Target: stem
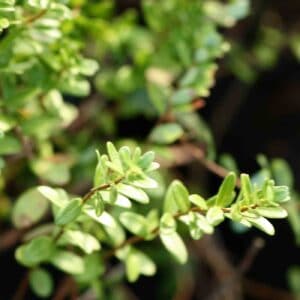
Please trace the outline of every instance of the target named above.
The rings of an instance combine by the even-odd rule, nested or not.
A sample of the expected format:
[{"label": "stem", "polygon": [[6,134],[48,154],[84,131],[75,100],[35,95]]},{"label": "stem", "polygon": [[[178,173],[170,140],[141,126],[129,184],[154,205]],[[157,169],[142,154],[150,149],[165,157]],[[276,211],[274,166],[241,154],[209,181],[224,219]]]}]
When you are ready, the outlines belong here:
[{"label": "stem", "polygon": [[33,153],[31,145],[29,139],[23,134],[22,129],[18,126],[17,125],[14,129],[14,131],[16,135],[22,146],[23,152],[24,152],[24,156],[29,160],[31,160],[33,157]]},{"label": "stem", "polygon": [[13,300],[21,300],[25,299],[25,297],[29,283],[29,271],[27,271],[21,280],[14,296],[13,295]]},{"label": "stem", "polygon": [[96,187],[92,189],[86,194],[84,195],[82,199],[84,205],[96,192],[107,189],[121,182],[124,178],[124,176],[123,176],[117,179],[113,182],[111,183],[107,183],[100,186]]},{"label": "stem", "polygon": [[[145,240],[143,237],[139,236],[132,236],[126,240],[122,243],[116,247],[107,252],[104,256],[104,260],[107,260],[113,256],[116,252],[117,251],[128,245],[132,245],[141,242]],[[173,218],[177,220],[178,219],[182,216],[187,214],[190,212],[197,212],[203,215],[205,215],[207,211],[202,209],[198,207],[193,207],[187,212],[179,212],[173,215]],[[257,208],[259,206],[256,204],[248,206],[246,206],[242,207],[240,211],[245,212],[249,210]],[[156,236],[159,234],[159,226],[158,226],[150,232]],[[222,208],[223,212],[226,213],[230,213],[231,209],[232,208]]]},{"label": "stem", "polygon": [[[191,151],[193,156],[205,167],[210,171],[220,177],[224,178],[228,175],[229,171],[223,167],[214,162],[214,161],[206,159],[204,155],[204,152],[199,148],[197,146],[191,145]],[[237,177],[236,184],[237,185],[235,186],[240,187],[240,181]]]},{"label": "stem", "polygon": [[45,15],[48,9],[44,9],[40,11],[37,14],[30,16],[29,17],[24,19],[23,22],[25,24],[30,24],[34,22],[39,19]]}]

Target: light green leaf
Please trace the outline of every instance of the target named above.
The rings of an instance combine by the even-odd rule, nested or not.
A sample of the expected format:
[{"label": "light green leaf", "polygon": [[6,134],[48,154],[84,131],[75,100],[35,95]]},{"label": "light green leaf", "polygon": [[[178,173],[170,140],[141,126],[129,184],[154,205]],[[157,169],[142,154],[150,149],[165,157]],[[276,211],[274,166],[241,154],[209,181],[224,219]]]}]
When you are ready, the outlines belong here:
[{"label": "light green leaf", "polygon": [[151,132],[149,137],[152,142],[160,144],[170,144],[174,142],[180,138],[184,133],[184,131],[180,125],[176,123],[169,123],[165,124],[162,124],[155,127]]},{"label": "light green leaf", "polygon": [[247,218],[247,219],[251,224],[269,235],[273,235],[275,234],[275,230],[273,226],[266,218],[262,217],[257,217],[259,218]]},{"label": "light green leaf", "polygon": [[54,266],[63,271],[67,273],[75,275],[80,274],[84,272],[84,263],[83,259],[79,256],[69,251],[57,250],[51,258],[51,262]]},{"label": "light green leaf", "polygon": [[135,180],[131,182],[131,184],[137,187],[145,189],[153,189],[158,187],[158,183],[153,179],[149,177],[145,176],[141,179]]},{"label": "light green leaf", "polygon": [[147,89],[149,97],[154,107],[159,114],[163,114],[166,108],[168,95],[168,89],[155,83],[149,82],[147,85]]},{"label": "light green leaf", "polygon": [[21,246],[16,249],[15,256],[18,262],[23,265],[29,267],[33,267],[37,265],[42,262],[47,261],[51,256],[53,254],[54,248],[53,240],[52,239],[48,237],[42,236],[43,237],[38,237],[25,244]]},{"label": "light green leaf", "polygon": [[191,194],[193,195],[189,195],[189,201],[201,209],[206,210],[207,210],[207,204],[205,200],[200,195],[196,194]]},{"label": "light green leaf", "polygon": [[155,153],[152,151],[148,151],[141,156],[138,161],[138,164],[141,169],[146,170],[150,167],[151,163],[153,162],[155,157]]},{"label": "light green leaf", "polygon": [[54,189],[50,187],[46,186],[39,186],[37,189],[43,196],[49,200],[54,204],[59,207],[65,207],[69,202],[69,198],[66,192],[62,189]]},{"label": "light green leaf", "polygon": [[196,94],[193,90],[193,89],[188,88],[184,88],[175,92],[172,96],[172,98],[171,98],[174,105],[181,105],[190,103],[196,96]]},{"label": "light green leaf", "polygon": [[12,214],[12,221],[14,225],[18,228],[23,228],[28,227],[38,222],[45,214],[49,208],[49,204],[47,200],[44,196],[40,194],[36,188],[31,188],[21,195],[17,200],[13,207]]},{"label": "light green leaf", "polygon": [[[12,118],[5,115],[0,114],[0,133],[3,132],[5,132],[11,129],[12,129],[15,124],[15,120]],[[1,29],[1,24],[0,26],[0,31]],[[0,20],[1,22],[1,17]]]},{"label": "light green leaf", "polygon": [[115,246],[120,245],[125,239],[125,234],[123,229],[111,215],[105,211],[99,216],[96,215],[95,210],[91,207],[87,205],[85,205],[84,209],[84,213],[99,223],[103,225],[103,230],[107,233],[109,241]]},{"label": "light green leaf", "polygon": [[221,208],[219,207],[210,207],[208,211],[206,217],[209,223],[215,226],[221,223],[224,219],[224,214]]},{"label": "light green leaf", "polygon": [[106,164],[108,161],[108,157],[109,156],[105,155],[100,156],[100,154],[97,150],[96,152],[98,161],[96,167],[94,177],[94,187],[99,186],[103,184],[107,183],[107,176],[108,168]]},{"label": "light green leaf", "polygon": [[120,221],[126,228],[127,229],[134,234],[142,237],[146,237],[147,231],[147,223],[145,218],[141,215],[131,212],[124,212],[120,214]]},{"label": "light green leaf", "polygon": [[210,224],[206,218],[203,215],[195,213],[194,212],[195,216],[195,220],[198,228],[203,232],[207,234],[211,234],[213,233],[214,229]]},{"label": "light green leaf", "polygon": [[102,197],[105,202],[111,204],[122,207],[129,208],[132,206],[132,205],[129,199],[126,197],[118,193],[116,199],[114,203],[111,203],[110,200],[110,192],[108,191],[102,191],[98,193],[102,196]]},{"label": "light green leaf", "polygon": [[234,198],[234,190],[236,182],[236,176],[234,172],[230,172],[224,179],[218,191],[217,197],[216,200],[216,205],[223,207],[226,207],[231,204]]},{"label": "light green leaf", "polygon": [[264,217],[269,218],[279,219],[282,218],[286,218],[288,214],[286,210],[284,208],[277,206],[279,207],[259,207],[255,209],[258,214]]},{"label": "light green leaf", "polygon": [[30,272],[29,281],[30,286],[33,291],[37,296],[43,298],[49,298],[53,290],[53,286],[54,286],[53,280],[49,272],[41,268],[37,268],[39,269],[35,269]]},{"label": "light green leaf", "polygon": [[248,204],[251,204],[252,202],[252,187],[250,178],[248,174],[241,174],[241,193],[243,194],[245,202]]},{"label": "light green leaf", "polygon": [[107,142],[107,149],[109,157],[112,163],[115,167],[117,171],[121,174],[123,174],[123,168],[119,153],[118,152],[115,147],[111,142]]},{"label": "light green leaf", "polygon": [[59,212],[55,219],[55,223],[60,226],[65,225],[75,220],[80,214],[82,210],[82,199],[80,198],[74,198]]},{"label": "light green leaf", "polygon": [[68,245],[70,244],[78,247],[88,254],[90,254],[95,251],[100,250],[101,246],[99,242],[95,237],[88,233],[83,232],[78,230],[65,230],[63,234],[59,240],[58,239],[58,244],[61,245]]},{"label": "light green leaf", "polygon": [[160,221],[160,232],[163,234],[171,234],[176,231],[176,222],[173,216],[169,212],[165,212],[161,218]]},{"label": "light green leaf", "polygon": [[186,188],[183,184],[183,183],[178,180],[174,180],[171,185],[170,187],[172,191],[172,196],[174,200],[179,211],[183,212],[187,212],[189,210],[190,206],[189,198],[189,194]]},{"label": "light green leaf", "polygon": [[147,194],[142,190],[133,186],[125,184],[120,183],[117,187],[118,192],[124,195],[129,198],[134,200],[140,203],[145,204],[149,203],[149,198]]},{"label": "light green leaf", "polygon": [[55,162],[56,157],[49,157],[49,158],[33,160],[30,165],[34,173],[39,177],[52,184],[57,185],[63,185],[67,183],[70,179],[70,160],[69,162],[67,158],[64,158],[64,161],[60,161],[59,163]]},{"label": "light green leaf", "polygon": [[75,275],[76,281],[77,281],[81,283],[89,283],[98,278],[99,278],[99,276],[103,274],[105,270],[105,266],[102,260],[101,256],[99,252],[94,252],[93,254],[87,255],[83,258],[84,262],[84,272],[83,272],[79,275]]},{"label": "light green leaf", "polygon": [[18,139],[10,135],[1,136],[0,134],[0,155],[4,155],[15,154],[21,152],[22,147],[21,144]]},{"label": "light green leaf", "polygon": [[133,248],[131,248],[127,256],[125,261],[126,267],[126,272],[129,282],[133,282],[137,280],[140,274],[147,275],[145,276],[150,276],[154,275],[156,271],[156,267],[152,260],[147,256],[143,253]]},{"label": "light green leaf", "polygon": [[274,201],[278,203],[281,203],[286,202],[290,200],[290,196],[289,189],[287,186],[275,186],[274,189]]},{"label": "light green leaf", "polygon": [[291,188],[292,188],[294,184],[294,180],[292,171],[290,167],[286,161],[282,159],[273,159],[271,162],[271,168],[275,182],[279,185],[287,186]]},{"label": "light green leaf", "polygon": [[165,247],[173,256],[179,263],[184,264],[187,260],[188,256],[186,248],[180,236],[175,232],[168,234],[160,233],[160,238],[162,242]]}]

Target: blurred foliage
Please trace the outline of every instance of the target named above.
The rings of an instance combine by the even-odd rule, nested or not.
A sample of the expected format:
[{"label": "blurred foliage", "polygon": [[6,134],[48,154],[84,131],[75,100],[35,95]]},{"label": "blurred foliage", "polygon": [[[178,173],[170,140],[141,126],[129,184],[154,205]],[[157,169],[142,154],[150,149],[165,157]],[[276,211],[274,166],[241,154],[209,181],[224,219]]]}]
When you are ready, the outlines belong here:
[{"label": "blurred foliage", "polygon": [[[259,70],[270,68],[276,63],[281,48],[288,44],[299,58],[299,37],[295,34],[287,37],[275,28],[262,27],[254,46],[247,50],[237,43],[226,38],[223,32],[248,15],[250,8],[249,0],[214,1],[154,0],[142,0],[139,9],[129,9],[119,12],[115,1],[59,0],[0,0],[0,215],[3,221],[9,219],[14,227],[25,232],[23,242],[15,251],[16,261],[29,269],[29,285],[38,297],[47,298],[55,292],[49,264],[72,276],[82,291],[92,289],[98,299],[126,299],[118,287],[123,286],[125,274],[130,282],[136,281],[140,275],[151,276],[156,273],[157,264],[172,267],[172,256],[181,264],[189,261],[184,239],[189,235],[197,241],[205,234],[212,234],[217,226],[228,217],[236,226],[255,227],[270,235],[275,232],[269,218],[285,218],[290,211],[289,219],[298,241],[300,230],[300,219],[295,208],[296,194],[293,190],[293,178],[285,163],[279,159],[269,162],[261,157],[262,169],[251,177],[246,174],[238,175],[237,165],[230,155],[222,155],[221,162],[229,170],[216,193],[210,197],[203,196],[199,186],[193,194],[187,184],[174,179],[171,167],[178,157],[173,147],[182,147],[192,144],[199,150],[203,148],[203,160],[215,160],[216,150],[210,129],[198,112],[203,106],[215,81],[219,59],[229,52],[226,61],[231,72],[244,81],[253,82]],[[138,136],[121,136],[121,123],[137,119],[146,119],[152,125],[145,135],[136,120]],[[114,256],[125,265],[115,276],[107,276],[107,270],[118,265],[114,260],[111,266],[106,263]],[[158,236],[171,256],[165,256],[153,240]],[[158,172],[153,149],[164,170]],[[292,200],[282,206],[290,198],[287,186],[292,189]],[[173,283],[176,275],[168,274]],[[144,242],[141,247],[136,242]]]}]

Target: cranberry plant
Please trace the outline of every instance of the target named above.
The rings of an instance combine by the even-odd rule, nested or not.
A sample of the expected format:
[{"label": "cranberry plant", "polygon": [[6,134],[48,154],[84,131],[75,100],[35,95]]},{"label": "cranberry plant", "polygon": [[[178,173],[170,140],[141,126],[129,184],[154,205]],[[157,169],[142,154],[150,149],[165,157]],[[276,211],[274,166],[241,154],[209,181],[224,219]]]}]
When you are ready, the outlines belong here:
[{"label": "cranberry plant", "polygon": [[[289,200],[288,186],[276,185],[271,173],[259,177],[227,170],[215,163],[216,156],[213,137],[208,126],[199,113],[214,83],[219,60],[230,50],[230,44],[218,29],[232,26],[248,14],[250,3],[246,0],[219,1],[143,0],[140,4],[140,12],[131,8],[121,13],[115,10],[116,3],[111,0],[96,1],[78,0],[0,0],[0,193],[2,201],[1,216],[23,234],[15,253],[16,261],[28,269],[28,277],[31,288],[40,298],[49,298],[55,291],[50,265],[71,277],[82,293],[92,289],[99,299],[114,299],[113,288],[107,275],[120,261],[124,268],[127,280],[134,283],[141,275],[152,276],[156,271],[155,259],[139,245],[148,243],[149,247],[158,239],[161,243],[161,251],[169,252],[179,264],[187,263],[189,256],[185,244],[186,239],[200,240],[204,235],[211,235],[226,218],[247,228],[255,227],[270,235],[274,235],[274,228],[269,219],[287,217],[287,212],[280,204]],[[196,188],[185,181],[176,179],[172,167],[196,160],[224,178],[214,195],[201,194],[201,181]],[[120,134],[122,124],[139,117],[149,120],[152,125],[146,135],[126,136]]]}]

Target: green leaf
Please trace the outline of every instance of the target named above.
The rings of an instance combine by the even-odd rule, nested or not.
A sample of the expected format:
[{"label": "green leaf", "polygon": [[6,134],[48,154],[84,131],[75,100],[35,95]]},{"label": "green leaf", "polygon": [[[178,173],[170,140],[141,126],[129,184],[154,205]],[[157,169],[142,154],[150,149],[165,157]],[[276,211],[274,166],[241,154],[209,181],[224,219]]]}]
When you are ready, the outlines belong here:
[{"label": "green leaf", "polygon": [[60,161],[59,163],[55,162],[54,161],[56,157],[49,157],[49,158],[33,160],[30,165],[34,173],[39,177],[52,184],[57,185],[63,185],[67,183],[70,179],[70,162],[65,158],[64,157],[64,161]]},{"label": "green leaf", "polygon": [[90,283],[94,281],[95,279],[99,278],[99,276],[103,274],[105,270],[105,266],[102,260],[101,256],[99,252],[94,252],[93,254],[87,255],[83,258],[84,260],[84,272],[83,272],[79,275],[75,275],[76,281],[77,281],[81,283]]},{"label": "green leaf", "polygon": [[214,230],[214,229],[209,222],[203,215],[196,213],[194,213],[195,217],[196,224],[198,228],[202,231],[207,234],[212,234]]},{"label": "green leaf", "polygon": [[282,159],[273,159],[271,163],[271,168],[274,179],[277,185],[285,185],[291,188],[292,188],[294,184],[294,180],[292,171],[290,167],[286,161]]},{"label": "green leaf", "polygon": [[172,192],[173,201],[175,202],[177,207],[179,211],[183,212],[187,212],[189,210],[190,206],[189,198],[189,194],[187,190],[183,184],[178,180],[174,180],[170,186],[170,188]]},{"label": "green leaf", "polygon": [[103,213],[104,209],[105,209],[104,202],[103,198],[100,192],[97,192],[94,196],[94,202],[93,202],[95,209],[96,215],[99,216]]},{"label": "green leaf", "polygon": [[155,153],[152,151],[148,151],[141,156],[138,161],[138,165],[139,165],[141,169],[146,170],[150,167],[152,162],[153,162],[155,157]]},{"label": "green leaf", "polygon": [[207,212],[206,217],[209,223],[215,226],[221,223],[224,219],[224,214],[221,208],[219,207],[211,207]]},{"label": "green leaf", "polygon": [[179,263],[184,264],[187,260],[188,256],[186,248],[180,236],[176,232],[172,232],[174,233],[168,234],[160,233],[160,238],[162,242],[165,247],[173,256]]},{"label": "green leaf", "polygon": [[160,227],[160,232],[163,234],[171,234],[176,231],[176,222],[173,216],[169,212],[165,212],[161,218],[160,220],[160,224],[159,229]]},{"label": "green leaf", "polygon": [[47,211],[49,207],[49,204],[47,200],[44,196],[40,194],[36,188],[31,188],[21,195],[17,200],[13,208],[12,213],[12,221],[14,225],[18,228],[23,228],[28,227],[40,221]]},{"label": "green leaf", "polygon": [[38,237],[23,245],[17,248],[16,253],[15,251],[15,256],[18,262],[23,265],[29,267],[33,267],[41,263],[42,262],[47,261],[51,256],[53,254],[54,248],[53,240],[52,239],[48,237],[42,236],[43,237]]},{"label": "green leaf", "polygon": [[273,226],[266,218],[262,217],[257,217],[259,218],[247,218],[247,219],[251,224],[259,229],[269,235],[273,235],[275,234],[275,230]]},{"label": "green leaf", "polygon": [[90,76],[94,75],[99,68],[97,61],[90,59],[85,58],[80,61],[79,69],[81,74],[88,76]]},{"label": "green leaf", "polygon": [[94,187],[99,186],[103,184],[107,183],[107,176],[108,168],[106,164],[108,161],[108,157],[109,156],[105,155],[100,156],[100,153],[97,151],[96,150],[98,162],[97,163],[94,176]]},{"label": "green leaf", "polygon": [[166,88],[157,84],[149,82],[147,85],[147,89],[149,97],[153,105],[159,114],[163,114],[165,110],[167,105],[168,91]]},{"label": "green leaf", "polygon": [[274,189],[274,201],[278,203],[281,203],[286,202],[290,200],[290,196],[289,189],[287,186],[275,186]]},{"label": "green leaf", "polygon": [[282,218],[286,218],[288,214],[287,215],[287,211],[284,208],[280,207],[259,207],[255,209],[258,214],[264,217],[269,218],[279,219]]},{"label": "green leaf", "polygon": [[120,214],[120,221],[126,228],[127,229],[134,234],[142,237],[146,237],[147,231],[147,223],[145,217],[144,217],[141,215],[131,212],[124,212]]},{"label": "green leaf", "polygon": [[196,94],[193,89],[188,88],[184,88],[175,92],[172,96],[172,98],[171,98],[174,105],[181,105],[190,103],[196,96]]},{"label": "green leaf", "polygon": [[218,191],[217,197],[216,200],[216,205],[223,207],[226,207],[231,204],[234,198],[234,190],[236,182],[236,176],[234,172],[230,172],[224,179]]},{"label": "green leaf", "polygon": [[76,199],[73,199],[60,211],[55,219],[55,223],[60,226],[65,225],[75,220],[80,214],[82,210],[82,199],[78,198],[74,198]]},{"label": "green leaf", "polygon": [[0,155],[4,155],[15,154],[21,152],[22,147],[20,141],[19,143],[18,139],[10,135],[1,136],[0,134]]},{"label": "green leaf", "polygon": [[219,160],[221,165],[226,169],[233,172],[238,173],[239,173],[239,170],[237,164],[235,160],[230,154],[226,153],[225,153],[221,155]]},{"label": "green leaf", "polygon": [[79,256],[69,251],[57,250],[51,258],[51,262],[54,266],[63,271],[67,273],[75,275],[80,274],[84,272],[84,260]]},{"label": "green leaf", "polygon": [[156,267],[152,260],[146,255],[143,253],[133,248],[131,248],[127,256],[125,261],[126,267],[126,271],[127,277],[130,282],[133,282],[137,280],[140,274],[147,275],[145,276],[150,276],[154,275],[156,271]]},{"label": "green leaf", "polygon": [[60,245],[68,245],[70,244],[78,247],[84,251],[85,253],[90,254],[95,251],[100,250],[101,246],[99,242],[95,237],[88,233],[83,232],[78,230],[65,230],[63,234],[58,241],[59,246]]},{"label": "green leaf", "polygon": [[42,298],[46,298],[50,297],[51,293],[52,293],[54,284],[53,285],[53,280],[49,272],[41,268],[37,268],[39,269],[35,269],[30,272],[29,281],[30,286],[33,291],[37,296]]},{"label": "green leaf", "polygon": [[133,185],[140,188],[147,189],[153,189],[158,187],[158,183],[153,179],[149,177],[145,176],[143,176],[142,179],[139,179],[131,181],[131,185]]},{"label": "green leaf", "polygon": [[113,203],[109,202],[111,201],[110,196],[110,192],[108,191],[101,191],[99,193],[105,202],[108,203],[112,205],[120,206],[121,207],[130,208],[132,205],[129,199],[126,197],[118,193],[115,202]]},{"label": "green leaf", "polygon": [[110,204],[114,204],[116,201],[118,196],[118,192],[116,188],[117,187],[112,186],[109,191],[109,202]]},{"label": "green leaf", "polygon": [[[13,127],[15,124],[16,123],[14,119],[5,115],[0,114],[0,133],[3,132],[1,133],[8,131],[13,128]],[[0,26],[0,31],[1,29],[1,24]],[[0,20],[1,22],[1,18]]]},{"label": "green leaf", "polygon": [[59,207],[65,207],[69,202],[69,198],[66,192],[62,189],[54,189],[50,187],[46,186],[39,186],[37,189],[43,196],[49,200],[54,204]]},{"label": "green leaf", "polygon": [[112,163],[115,167],[117,171],[121,174],[123,174],[123,168],[119,153],[118,152],[115,147],[111,142],[107,142],[107,149],[109,157]]},{"label": "green leaf", "polygon": [[189,201],[201,209],[206,210],[207,210],[207,204],[205,200],[200,195],[196,194],[191,194],[193,195],[189,195]]},{"label": "green leaf", "polygon": [[0,32],[4,29],[8,28],[10,24],[8,19],[4,18],[0,18]]},{"label": "green leaf", "polygon": [[147,194],[142,190],[138,188],[134,187],[130,185],[120,183],[117,187],[118,192],[124,195],[129,198],[134,200],[140,203],[145,204],[149,203],[149,198]]},{"label": "green leaf", "polygon": [[249,175],[247,174],[241,174],[241,193],[242,193],[244,197],[245,203],[250,204],[252,203],[252,187]]},{"label": "green leaf", "polygon": [[107,233],[109,241],[115,246],[120,245],[125,239],[125,234],[123,229],[118,223],[110,214],[105,211],[99,216],[96,215],[95,211],[92,207],[85,205],[84,209],[84,213],[99,223],[103,225],[103,230]]},{"label": "green leaf", "polygon": [[160,144],[170,144],[174,142],[180,138],[184,133],[184,131],[180,125],[176,123],[169,123],[165,124],[162,124],[155,127],[151,132],[149,137],[152,142]]}]

